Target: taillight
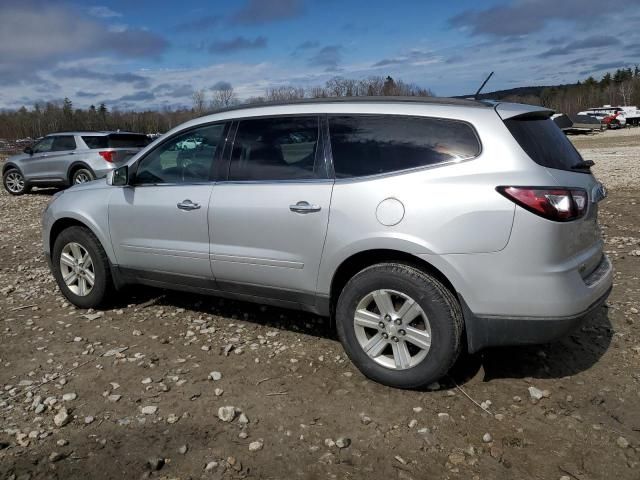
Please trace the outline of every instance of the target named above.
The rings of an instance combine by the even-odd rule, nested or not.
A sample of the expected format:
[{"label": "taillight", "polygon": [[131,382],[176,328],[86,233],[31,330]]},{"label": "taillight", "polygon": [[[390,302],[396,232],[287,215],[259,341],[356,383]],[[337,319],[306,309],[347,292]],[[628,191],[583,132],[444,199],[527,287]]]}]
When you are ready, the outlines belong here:
[{"label": "taillight", "polygon": [[562,222],[578,219],[584,215],[588,206],[588,197],[586,191],[579,189],[561,188],[529,187],[522,187],[500,186],[495,189],[507,198],[529,211],[550,220]]},{"label": "taillight", "polygon": [[98,152],[101,157],[108,162],[112,163],[114,161],[115,153],[114,151],[100,151]]}]

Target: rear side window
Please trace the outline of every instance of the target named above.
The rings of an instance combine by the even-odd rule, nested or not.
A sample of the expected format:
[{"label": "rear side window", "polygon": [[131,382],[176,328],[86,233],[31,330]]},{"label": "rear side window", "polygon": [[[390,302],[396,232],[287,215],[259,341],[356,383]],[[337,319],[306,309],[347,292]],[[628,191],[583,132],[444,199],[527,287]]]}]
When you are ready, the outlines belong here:
[{"label": "rear side window", "polygon": [[229,171],[229,180],[241,181],[246,180],[262,181],[308,179],[323,177],[316,167],[316,152],[318,147],[319,129],[319,120],[317,116],[303,116],[299,117],[281,117],[244,120],[240,121],[233,146]]},{"label": "rear side window", "polygon": [[446,162],[465,160],[479,155],[481,146],[473,128],[467,123],[452,120],[418,117],[370,115],[356,115],[352,116],[329,116],[331,143],[336,178],[346,178],[379,174],[432,165]]},{"label": "rear side window", "polygon": [[582,162],[582,158],[563,132],[552,119],[528,118],[520,118],[506,119],[505,124],[513,136],[529,157],[539,165],[549,168],[564,170],[570,170],[574,166]]},{"label": "rear side window", "polygon": [[72,136],[55,136],[52,145],[51,151],[59,151],[76,150],[76,145],[75,138]]},{"label": "rear side window", "polygon": [[150,143],[150,139],[146,135],[126,134],[108,134],[110,135],[94,136],[83,136],[82,138],[86,145],[91,149],[120,148],[142,148],[146,146]]}]

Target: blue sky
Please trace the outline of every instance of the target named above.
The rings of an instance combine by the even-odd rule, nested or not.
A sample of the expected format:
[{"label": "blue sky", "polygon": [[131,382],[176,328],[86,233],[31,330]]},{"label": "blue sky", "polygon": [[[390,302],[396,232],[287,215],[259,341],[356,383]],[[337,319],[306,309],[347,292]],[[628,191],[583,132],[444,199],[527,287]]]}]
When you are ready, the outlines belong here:
[{"label": "blue sky", "polygon": [[179,2],[135,1],[60,2],[36,0],[0,0],[0,108],[15,108],[41,101],[71,98],[77,107],[104,102],[111,107],[130,109],[190,106],[193,91],[231,84],[240,99],[264,94],[267,87],[289,85],[304,87],[321,84],[333,76],[363,78],[373,75],[388,75],[429,88],[441,96],[471,94],[491,70],[496,72],[486,90],[574,82],[592,75],[599,77],[607,70],[640,63],[640,0],[628,0],[613,3],[601,0],[382,1],[372,0],[250,0],[226,1],[183,0]]}]

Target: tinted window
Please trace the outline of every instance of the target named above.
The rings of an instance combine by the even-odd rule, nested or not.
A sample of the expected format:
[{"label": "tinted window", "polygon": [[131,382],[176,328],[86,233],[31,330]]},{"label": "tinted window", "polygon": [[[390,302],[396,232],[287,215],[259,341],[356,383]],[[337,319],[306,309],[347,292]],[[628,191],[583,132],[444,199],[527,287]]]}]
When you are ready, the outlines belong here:
[{"label": "tinted window", "polygon": [[205,182],[209,180],[212,164],[218,147],[222,145],[223,140],[224,124],[218,124],[199,128],[177,135],[173,137],[156,148],[141,160],[136,175],[136,183],[142,184]]},{"label": "tinted window", "polygon": [[473,129],[467,124],[462,122],[440,119],[418,117],[378,116],[360,115],[362,116],[349,116],[329,117],[331,144],[335,171],[338,178],[372,175],[452,161],[457,161],[477,156],[480,151],[480,145]]},{"label": "tinted window", "polygon": [[93,136],[83,136],[82,139],[90,149],[115,148],[142,148],[146,146],[150,143],[150,139],[146,135],[138,134],[109,134],[111,135]]},{"label": "tinted window", "polygon": [[284,117],[264,119],[244,120],[239,123],[233,146],[229,175],[229,180],[283,180],[316,178],[324,176],[316,171],[316,152],[318,143],[319,121],[317,116],[308,116],[304,117]]},{"label": "tinted window", "polygon": [[550,168],[566,170],[582,161],[581,157],[563,132],[551,119],[527,118],[505,120],[506,126],[522,148],[530,158],[540,165]]},{"label": "tinted window", "polygon": [[53,142],[52,146],[51,151],[59,151],[76,150],[76,145],[75,138],[72,136],[55,136]]},{"label": "tinted window", "polygon": [[46,137],[34,145],[33,149],[34,153],[42,153],[51,151],[52,146],[54,138],[52,137]]}]

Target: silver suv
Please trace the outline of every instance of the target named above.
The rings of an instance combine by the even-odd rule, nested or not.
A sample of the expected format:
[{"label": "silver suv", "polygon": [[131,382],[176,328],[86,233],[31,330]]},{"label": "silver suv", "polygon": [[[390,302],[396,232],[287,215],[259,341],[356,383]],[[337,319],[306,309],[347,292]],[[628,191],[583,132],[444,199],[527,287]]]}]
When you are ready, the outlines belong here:
[{"label": "silver suv", "polygon": [[146,135],[126,132],[66,132],[47,135],[32,146],[25,148],[24,153],[9,158],[2,170],[4,187],[10,194],[19,195],[26,193],[33,187],[66,186],[90,181],[104,176],[113,169],[123,164],[151,141]]},{"label": "silver suv", "polygon": [[133,282],[305,310],[332,318],[347,354],[365,375],[388,386],[420,388],[445,375],[463,347],[473,352],[489,346],[547,342],[567,333],[583,316],[603,303],[612,288],[612,268],[604,252],[597,221],[598,204],[605,191],[589,171],[591,162],[585,162],[550,118],[551,110],[524,105],[445,99],[359,98],[237,108],[194,120],[168,132],[102,181],[76,186],[55,196],[44,213],[43,243],[54,275],[63,294],[80,308],[98,307],[114,290]]}]

